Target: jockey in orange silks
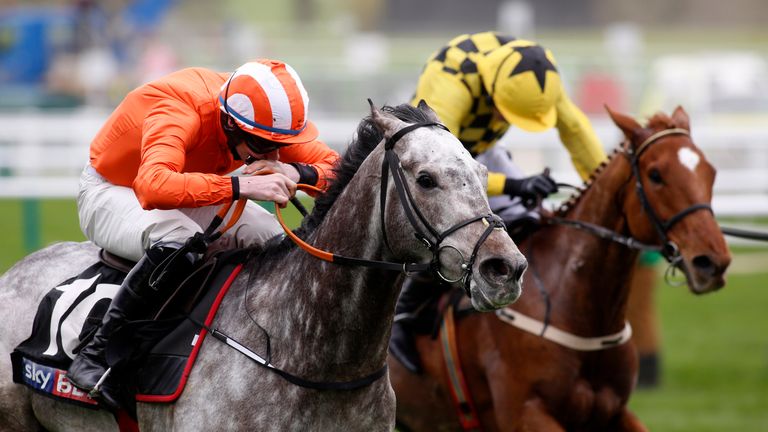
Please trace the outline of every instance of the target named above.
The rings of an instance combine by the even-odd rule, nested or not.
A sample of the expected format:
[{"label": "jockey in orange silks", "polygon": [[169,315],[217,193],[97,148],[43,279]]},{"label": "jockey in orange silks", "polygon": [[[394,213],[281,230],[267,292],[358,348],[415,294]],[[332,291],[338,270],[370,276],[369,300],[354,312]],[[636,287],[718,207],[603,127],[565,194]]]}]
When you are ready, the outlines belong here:
[{"label": "jockey in orange silks", "polygon": [[[317,127],[308,119],[308,95],[296,71],[281,61],[261,59],[244,64],[230,75],[201,68],[188,68],[143,85],[128,94],[112,114],[91,143],[90,161],[81,175],[78,208],[81,228],[90,241],[116,255],[138,262],[128,275],[112,302],[95,337],[76,356],[68,373],[71,382],[96,396],[108,370],[104,354],[107,339],[123,322],[151,317],[169,296],[175,281],[150,281],[153,271],[213,219],[220,205],[242,198],[275,202],[282,207],[295,194],[297,182],[324,188],[339,155],[318,139]],[[241,217],[230,229],[225,243],[238,247],[258,245],[281,233],[282,229],[271,213],[249,200]],[[173,258],[165,273],[174,278],[184,277],[201,256],[191,252]],[[241,175],[226,175],[246,165]]]}]

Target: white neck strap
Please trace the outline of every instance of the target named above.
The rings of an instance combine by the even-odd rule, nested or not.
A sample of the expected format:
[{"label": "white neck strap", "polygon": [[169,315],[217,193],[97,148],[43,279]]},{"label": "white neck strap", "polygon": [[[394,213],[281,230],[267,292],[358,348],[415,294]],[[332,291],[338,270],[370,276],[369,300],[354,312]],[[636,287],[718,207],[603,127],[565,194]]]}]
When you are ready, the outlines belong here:
[{"label": "white neck strap", "polygon": [[542,322],[529,317],[510,308],[504,308],[496,311],[496,315],[504,322],[520,329],[541,337],[571,349],[581,351],[594,351],[607,349],[621,345],[625,343],[631,338],[632,330],[629,322],[626,322],[624,328],[620,331],[610,335],[588,338],[575,335],[561,330],[550,325],[546,325]]}]

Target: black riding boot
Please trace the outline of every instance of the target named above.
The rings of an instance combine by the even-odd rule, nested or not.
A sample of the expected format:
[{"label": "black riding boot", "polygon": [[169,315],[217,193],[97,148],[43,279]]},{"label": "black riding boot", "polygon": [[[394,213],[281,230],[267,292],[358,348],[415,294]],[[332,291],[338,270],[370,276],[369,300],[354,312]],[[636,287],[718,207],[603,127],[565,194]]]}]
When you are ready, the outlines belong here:
[{"label": "black riding boot", "polygon": [[[166,246],[155,246],[147,251],[126,277],[104,316],[101,325],[89,343],[78,352],[67,373],[67,379],[77,387],[91,393],[108,370],[105,354],[107,340],[114,331],[127,322],[136,320],[149,318],[154,315],[170,293],[173,283],[165,277],[156,286],[150,286],[150,279],[155,269],[178,249]],[[180,256],[171,261],[170,265],[165,269],[169,275],[186,274],[191,270],[193,263],[189,256]]]},{"label": "black riding boot", "polygon": [[415,321],[422,309],[427,306],[429,301],[440,293],[439,285],[431,276],[423,275],[417,275],[411,277],[407,277],[403,283],[400,295],[395,308],[395,315],[389,345],[389,352],[410,371],[414,373],[421,373],[422,369],[419,355],[415,345],[414,333]]}]

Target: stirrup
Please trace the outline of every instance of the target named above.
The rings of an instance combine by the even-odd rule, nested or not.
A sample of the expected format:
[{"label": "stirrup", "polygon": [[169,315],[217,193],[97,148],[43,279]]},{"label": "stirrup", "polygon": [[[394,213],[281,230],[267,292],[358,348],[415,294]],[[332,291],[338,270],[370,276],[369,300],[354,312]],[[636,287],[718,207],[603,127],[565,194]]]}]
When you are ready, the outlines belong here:
[{"label": "stirrup", "polygon": [[110,374],[111,370],[110,366],[104,373],[97,382],[88,394],[89,398],[96,399],[101,395],[101,388],[104,383]]}]

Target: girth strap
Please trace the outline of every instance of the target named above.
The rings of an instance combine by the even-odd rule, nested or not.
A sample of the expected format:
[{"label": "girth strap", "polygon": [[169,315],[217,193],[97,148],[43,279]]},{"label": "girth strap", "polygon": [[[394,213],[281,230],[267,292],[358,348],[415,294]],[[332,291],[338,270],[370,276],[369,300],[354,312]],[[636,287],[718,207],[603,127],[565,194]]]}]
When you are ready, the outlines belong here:
[{"label": "girth strap", "polygon": [[448,381],[448,386],[461,427],[462,431],[468,431],[477,432],[482,431],[478,413],[473,401],[462,367],[458,351],[454,317],[454,307],[450,304],[443,314],[443,318],[440,330],[440,338],[443,357],[445,364]]},{"label": "girth strap", "polygon": [[258,365],[267,369],[277,374],[289,382],[298,386],[322,391],[329,390],[353,390],[368,386],[385,375],[387,371],[387,367],[386,363],[378,370],[368,375],[361,378],[348,381],[330,382],[311,381],[297,376],[277,368],[268,361],[227,335],[216,329],[210,330],[212,336],[244,355]]}]

